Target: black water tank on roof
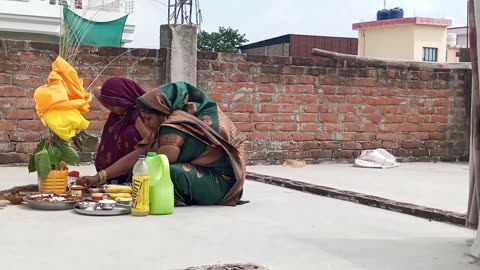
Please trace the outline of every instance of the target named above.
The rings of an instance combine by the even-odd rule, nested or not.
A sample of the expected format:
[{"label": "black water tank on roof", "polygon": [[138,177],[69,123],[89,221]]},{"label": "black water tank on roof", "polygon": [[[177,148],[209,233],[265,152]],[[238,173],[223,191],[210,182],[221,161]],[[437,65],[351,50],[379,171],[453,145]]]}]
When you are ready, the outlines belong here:
[{"label": "black water tank on roof", "polygon": [[377,12],[377,20],[385,20],[390,18],[390,11],[387,9],[382,9]]}]

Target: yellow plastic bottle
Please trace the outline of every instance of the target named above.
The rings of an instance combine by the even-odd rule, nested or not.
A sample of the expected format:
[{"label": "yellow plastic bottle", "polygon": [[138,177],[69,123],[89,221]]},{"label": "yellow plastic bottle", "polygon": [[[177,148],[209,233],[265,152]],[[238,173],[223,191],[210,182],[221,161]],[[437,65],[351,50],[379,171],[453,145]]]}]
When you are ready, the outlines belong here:
[{"label": "yellow plastic bottle", "polygon": [[143,155],[139,155],[139,159],[134,166],[132,173],[133,173],[132,182],[132,195],[131,214],[134,216],[147,216],[149,213],[149,195],[150,177],[148,165],[145,159],[145,155],[141,154]]}]

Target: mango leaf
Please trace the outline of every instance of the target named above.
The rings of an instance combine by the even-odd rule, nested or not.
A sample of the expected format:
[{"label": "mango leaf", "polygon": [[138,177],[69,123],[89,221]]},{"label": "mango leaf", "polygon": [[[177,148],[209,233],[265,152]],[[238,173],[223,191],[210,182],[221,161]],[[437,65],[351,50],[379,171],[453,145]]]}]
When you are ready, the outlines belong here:
[{"label": "mango leaf", "polygon": [[37,171],[36,170],[35,160],[34,158],[35,154],[44,149],[46,141],[44,140],[46,139],[42,139],[38,144],[36,147],[36,148],[32,154],[31,153],[28,165],[28,169],[29,173]]},{"label": "mango leaf", "polygon": [[50,161],[52,166],[58,167],[61,160],[61,156],[62,154],[60,148],[54,144],[48,144],[47,147],[46,147],[50,157]]},{"label": "mango leaf", "polygon": [[34,172],[36,171],[35,164],[34,154],[31,154],[30,157],[28,165],[28,171],[29,173]]},{"label": "mango leaf", "polygon": [[34,159],[36,170],[41,179],[46,179],[51,169],[51,165],[50,158],[48,151],[46,149],[42,149],[34,155]]},{"label": "mango leaf", "polygon": [[61,160],[68,164],[73,165],[78,165],[80,161],[80,159],[78,153],[71,147],[65,143],[58,143],[58,145],[61,151]]}]

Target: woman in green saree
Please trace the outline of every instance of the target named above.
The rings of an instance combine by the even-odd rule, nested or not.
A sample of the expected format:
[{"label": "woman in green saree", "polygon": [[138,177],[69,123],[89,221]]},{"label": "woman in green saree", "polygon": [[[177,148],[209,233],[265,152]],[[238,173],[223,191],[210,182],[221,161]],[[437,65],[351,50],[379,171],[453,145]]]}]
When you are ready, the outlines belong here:
[{"label": "woman in green saree", "polygon": [[79,178],[78,183],[90,186],[100,184],[107,178],[111,178],[130,172],[138,158],[138,154],[144,154],[149,151],[154,151],[160,154],[164,154],[169,158],[171,178],[174,184],[176,205],[211,205],[215,204],[235,206],[241,197],[245,178],[245,161],[243,151],[244,138],[215,102],[203,91],[185,82],[178,82],[163,85],[156,89],[150,91],[138,98],[136,103],[146,126],[152,131],[151,135],[139,143],[135,150],[109,167],[99,172],[94,176],[87,176]]}]

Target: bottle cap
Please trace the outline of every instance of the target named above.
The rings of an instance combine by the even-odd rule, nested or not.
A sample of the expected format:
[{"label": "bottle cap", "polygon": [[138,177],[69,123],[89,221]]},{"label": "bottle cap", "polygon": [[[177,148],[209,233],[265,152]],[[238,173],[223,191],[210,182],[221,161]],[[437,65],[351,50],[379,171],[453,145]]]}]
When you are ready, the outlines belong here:
[{"label": "bottle cap", "polygon": [[145,158],[145,155],[143,154],[141,154],[137,157],[141,158]]},{"label": "bottle cap", "polygon": [[157,153],[155,152],[148,152],[147,155],[147,157],[153,157],[157,155]]}]

